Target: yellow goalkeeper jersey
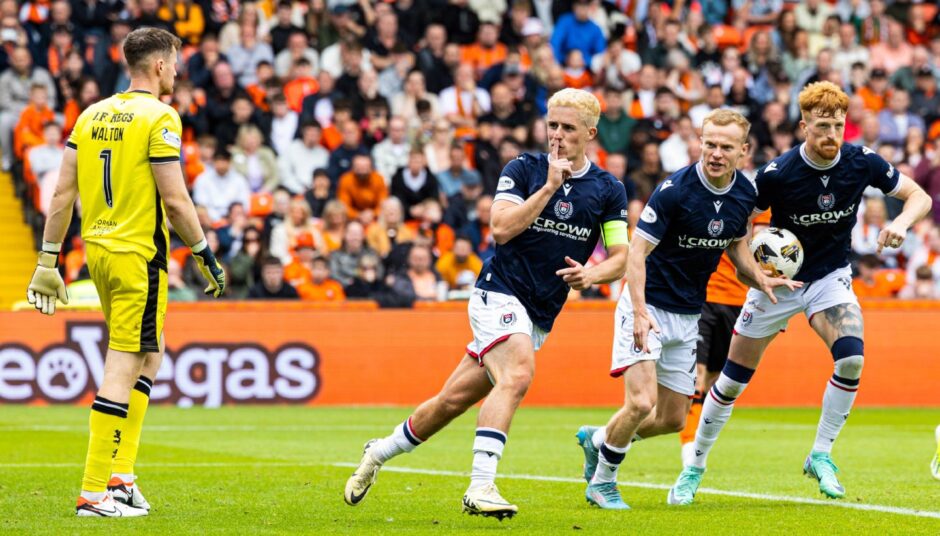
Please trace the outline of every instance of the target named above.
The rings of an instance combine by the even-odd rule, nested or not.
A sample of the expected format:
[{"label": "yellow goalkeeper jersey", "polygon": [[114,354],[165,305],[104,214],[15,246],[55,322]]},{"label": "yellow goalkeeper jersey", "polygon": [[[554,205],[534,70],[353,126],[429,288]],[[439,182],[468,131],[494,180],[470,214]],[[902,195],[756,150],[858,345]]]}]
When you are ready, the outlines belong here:
[{"label": "yellow goalkeeper jersey", "polygon": [[82,238],[87,242],[97,244],[111,252],[136,252],[165,270],[169,238],[164,215],[164,209],[151,168],[152,163],[172,165],[180,160],[181,138],[181,122],[177,112],[147,91],[131,91],[117,94],[91,106],[81,114],[66,144],[77,151],[77,176],[82,218]]}]

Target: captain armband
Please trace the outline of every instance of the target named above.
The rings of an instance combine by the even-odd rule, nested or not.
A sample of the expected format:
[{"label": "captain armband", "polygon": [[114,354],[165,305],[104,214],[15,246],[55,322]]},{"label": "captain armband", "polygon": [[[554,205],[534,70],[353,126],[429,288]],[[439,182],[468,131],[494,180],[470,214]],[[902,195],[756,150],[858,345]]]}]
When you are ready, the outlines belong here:
[{"label": "captain armband", "polygon": [[626,221],[620,220],[612,220],[603,223],[602,228],[602,237],[606,248],[619,245],[629,245],[628,229]]}]

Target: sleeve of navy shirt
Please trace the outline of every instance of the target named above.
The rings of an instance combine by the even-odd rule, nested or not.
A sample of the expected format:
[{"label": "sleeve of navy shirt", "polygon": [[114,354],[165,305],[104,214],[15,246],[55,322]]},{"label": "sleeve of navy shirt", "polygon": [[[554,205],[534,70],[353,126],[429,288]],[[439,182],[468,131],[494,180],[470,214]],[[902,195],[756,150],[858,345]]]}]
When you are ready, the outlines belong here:
[{"label": "sleeve of navy shirt", "polygon": [[770,207],[770,201],[771,197],[770,192],[772,189],[771,181],[774,173],[769,174],[765,173],[766,168],[772,165],[776,168],[776,162],[772,162],[758,170],[754,181],[754,185],[757,191],[757,199],[754,211],[761,213],[766,212]]},{"label": "sleeve of navy shirt", "polygon": [[502,200],[509,201],[516,204],[523,204],[525,200],[529,197],[529,189],[528,178],[531,173],[527,173],[527,157],[524,155],[509,162],[504,168],[498,181],[496,194],[493,202]]},{"label": "sleeve of navy shirt", "polygon": [[658,245],[661,239],[665,236],[669,222],[678,202],[676,192],[680,189],[673,186],[672,181],[668,180],[660,184],[651,196],[640,217],[637,227],[636,233],[654,245]]},{"label": "sleeve of navy shirt", "polygon": [[897,169],[878,154],[866,148],[864,150],[870,173],[870,184],[879,189],[889,196],[895,195],[901,188],[900,173]]},{"label": "sleeve of navy shirt", "polygon": [[609,192],[605,209],[601,223],[618,220],[625,221],[627,214],[627,197],[624,185],[611,176]]}]

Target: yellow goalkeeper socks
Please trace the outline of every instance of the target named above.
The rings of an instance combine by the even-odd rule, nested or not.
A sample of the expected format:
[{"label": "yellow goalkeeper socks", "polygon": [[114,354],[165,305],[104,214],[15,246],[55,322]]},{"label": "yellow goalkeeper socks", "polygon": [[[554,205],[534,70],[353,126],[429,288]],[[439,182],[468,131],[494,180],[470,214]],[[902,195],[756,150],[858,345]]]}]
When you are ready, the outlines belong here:
[{"label": "yellow goalkeeper socks", "polygon": [[111,474],[112,462],[122,442],[122,430],[126,423],[128,412],[128,404],[117,403],[98,396],[95,400],[91,409],[89,421],[90,430],[89,443],[82,484],[82,492],[104,493]]},{"label": "yellow goalkeeper socks", "polygon": [[150,394],[153,381],[140,375],[131,393],[126,422],[123,431],[123,437],[112,467],[112,473],[122,475],[127,482],[127,475],[134,475],[134,467],[139,447],[142,426],[149,402]]}]

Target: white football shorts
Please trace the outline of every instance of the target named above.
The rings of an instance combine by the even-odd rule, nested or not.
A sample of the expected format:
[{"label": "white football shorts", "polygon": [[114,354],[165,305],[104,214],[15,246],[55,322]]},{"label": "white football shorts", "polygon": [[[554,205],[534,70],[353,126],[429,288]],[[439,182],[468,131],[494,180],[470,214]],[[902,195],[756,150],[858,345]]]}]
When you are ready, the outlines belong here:
[{"label": "white football shorts", "polygon": [[497,344],[509,338],[511,334],[519,333],[530,336],[534,349],[538,351],[549,334],[534,324],[519,300],[514,296],[475,288],[469,300],[468,313],[474,340],[467,344],[467,353],[478,360],[482,367],[484,355]]},{"label": "white football shorts", "polygon": [[658,384],[683,395],[693,396],[695,392],[695,377],[699,314],[681,314],[669,312],[647,304],[647,309],[660,328],[660,334],[650,331],[648,338],[649,353],[645,353],[635,346],[633,333],[634,319],[632,302],[628,290],[625,289],[620,298],[616,309],[612,358],[610,373],[613,377],[621,376],[630,367],[641,361],[656,360],[656,371]]},{"label": "white football shorts", "polygon": [[852,288],[852,275],[850,267],[847,266],[836,270],[816,281],[806,284],[800,289],[794,291],[784,288],[777,288],[774,293],[779,303],[773,304],[763,292],[752,288],[748,291],[746,301],[737,320],[734,328],[736,333],[751,338],[762,338],[786,330],[789,319],[800,312],[804,312],[809,320],[817,313],[837,305],[848,304],[858,305],[858,300]]}]

